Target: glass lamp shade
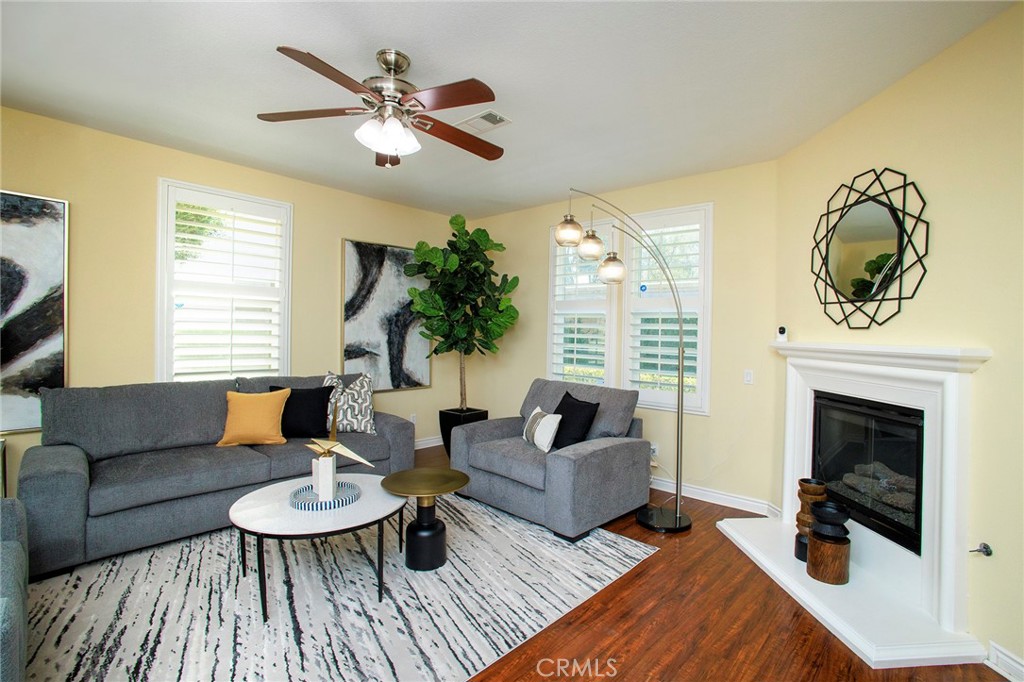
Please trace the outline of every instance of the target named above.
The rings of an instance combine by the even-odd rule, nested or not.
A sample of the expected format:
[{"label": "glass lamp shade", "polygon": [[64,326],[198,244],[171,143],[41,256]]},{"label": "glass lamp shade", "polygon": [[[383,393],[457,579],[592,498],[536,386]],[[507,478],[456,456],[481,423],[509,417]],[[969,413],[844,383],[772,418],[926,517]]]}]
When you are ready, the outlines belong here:
[{"label": "glass lamp shade", "polygon": [[580,258],[587,260],[598,260],[604,252],[604,244],[600,237],[598,237],[593,229],[588,229],[577,247],[577,252]]},{"label": "glass lamp shade", "polygon": [[584,235],[584,231],[581,225],[575,219],[571,213],[565,215],[562,222],[557,225],[555,229],[555,241],[560,246],[567,247],[575,247],[579,245]]},{"label": "glass lamp shade", "polygon": [[362,144],[377,153],[390,155],[405,156],[419,151],[421,147],[412,132],[403,122],[396,117],[392,116],[381,122],[380,118],[376,116],[367,121],[355,131],[355,138]]},{"label": "glass lamp shade", "polygon": [[627,275],[627,271],[625,265],[617,256],[617,252],[609,252],[607,256],[598,266],[597,273],[599,280],[606,284],[620,284],[624,282]]}]

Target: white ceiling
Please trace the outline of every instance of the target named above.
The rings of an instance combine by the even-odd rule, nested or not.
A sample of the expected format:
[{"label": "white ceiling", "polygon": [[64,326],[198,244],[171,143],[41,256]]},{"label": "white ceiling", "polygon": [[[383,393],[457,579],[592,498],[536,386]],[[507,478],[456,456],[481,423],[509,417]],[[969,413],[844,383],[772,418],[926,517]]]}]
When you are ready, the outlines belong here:
[{"label": "white ceiling", "polygon": [[[777,158],[1006,8],[1010,2],[426,2],[26,3],[5,1],[0,5],[3,105],[423,209],[481,217],[564,199],[570,185],[598,192]],[[482,136],[505,149],[504,158],[489,162],[421,133],[422,150],[392,169],[378,168],[352,134],[362,119],[344,118],[268,123],[255,119],[258,112],[361,105],[357,96],[274,51],[281,44],[309,51],[357,80],[379,73],[374,54],[383,47],[400,49],[413,59],[406,78],[422,89],[475,76],[496,91],[494,103],[437,112],[436,117],[451,124],[491,107],[512,122]]]}]

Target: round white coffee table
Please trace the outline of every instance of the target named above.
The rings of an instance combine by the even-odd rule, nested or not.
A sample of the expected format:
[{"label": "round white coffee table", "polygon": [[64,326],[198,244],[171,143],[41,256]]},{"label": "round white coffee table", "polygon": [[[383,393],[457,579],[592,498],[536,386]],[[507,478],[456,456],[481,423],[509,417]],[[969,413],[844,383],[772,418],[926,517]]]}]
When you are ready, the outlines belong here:
[{"label": "round white coffee table", "polygon": [[337,509],[321,511],[302,511],[292,507],[288,498],[292,491],[310,482],[309,477],[290,480],[272,484],[247,494],[234,503],[229,510],[230,521],[238,529],[242,574],[246,576],[246,535],[255,536],[260,597],[263,619],[267,620],[265,561],[263,542],[265,538],[288,540],[319,538],[360,530],[376,524],[378,531],[377,570],[379,602],[383,595],[383,543],[384,521],[396,514],[400,515],[398,528],[400,548],[404,511],[407,498],[391,494],[380,486],[383,477],[369,474],[338,474],[335,479],[359,485],[361,492],[359,500]]}]

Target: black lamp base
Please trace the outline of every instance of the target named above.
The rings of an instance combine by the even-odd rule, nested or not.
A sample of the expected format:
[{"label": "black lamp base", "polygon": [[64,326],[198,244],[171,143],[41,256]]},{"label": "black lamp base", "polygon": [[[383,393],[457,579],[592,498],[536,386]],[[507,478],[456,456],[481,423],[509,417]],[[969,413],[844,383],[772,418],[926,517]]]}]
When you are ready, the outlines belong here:
[{"label": "black lamp base", "polygon": [[682,512],[677,516],[674,509],[650,506],[637,511],[636,518],[639,525],[652,531],[672,533],[686,531],[691,528],[692,522],[689,516]]}]

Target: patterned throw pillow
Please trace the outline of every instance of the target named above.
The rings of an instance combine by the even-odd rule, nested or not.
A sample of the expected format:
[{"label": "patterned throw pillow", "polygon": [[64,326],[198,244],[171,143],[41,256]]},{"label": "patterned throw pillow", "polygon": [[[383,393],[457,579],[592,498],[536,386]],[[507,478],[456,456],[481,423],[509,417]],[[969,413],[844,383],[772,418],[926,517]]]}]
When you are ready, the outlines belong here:
[{"label": "patterned throw pillow", "polygon": [[526,421],[523,433],[523,439],[532,444],[545,453],[550,451],[562,417],[561,415],[547,414],[537,406]]},{"label": "patterned throw pillow", "polygon": [[335,387],[328,406],[327,425],[329,430],[334,411],[337,405],[337,432],[361,432],[376,435],[372,402],[373,386],[371,375],[362,374],[345,388],[341,376],[328,372],[323,385]]}]

